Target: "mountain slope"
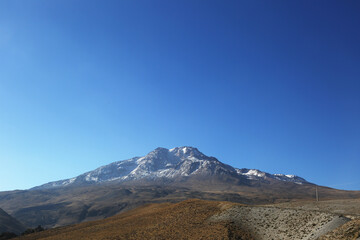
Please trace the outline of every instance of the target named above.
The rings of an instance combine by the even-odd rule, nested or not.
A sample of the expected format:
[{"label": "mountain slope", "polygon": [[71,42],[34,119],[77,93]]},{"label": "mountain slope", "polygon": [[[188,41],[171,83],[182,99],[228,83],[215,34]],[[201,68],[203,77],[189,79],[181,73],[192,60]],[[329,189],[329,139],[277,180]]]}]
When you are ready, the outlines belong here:
[{"label": "mountain slope", "polygon": [[213,157],[209,157],[200,152],[197,148],[189,147],[177,147],[169,150],[165,148],[158,148],[143,157],[135,157],[128,160],[115,162],[105,166],[100,167],[96,169],[73,178],[49,183],[33,188],[36,189],[44,189],[58,187],[108,183],[111,182],[131,182],[144,180],[149,181],[156,181],[163,180],[178,181],[193,177],[200,178],[216,177],[221,178],[225,177],[230,178],[235,182],[239,182],[246,183],[250,181],[278,181],[293,182],[298,184],[309,183],[304,179],[295,175],[272,174],[253,169],[240,169],[234,168],[219,161]]},{"label": "mountain slope", "polygon": [[[173,202],[177,202],[188,199],[195,198],[207,200],[228,201],[249,204],[263,204],[294,201],[301,200],[315,200],[315,186],[308,184],[298,184],[285,182],[271,183],[261,183],[257,185],[237,185],[226,188],[228,184],[218,184],[217,180],[213,182],[201,181],[195,183],[193,182],[184,182],[189,187],[169,186],[125,186],[121,184],[87,185],[89,186],[55,188],[39,190],[31,190],[7,192],[0,192],[0,207],[4,209],[13,216],[27,226],[33,228],[39,225],[48,228],[101,219],[135,208],[147,203]],[[328,199],[333,199],[360,198],[360,191],[345,191],[321,187],[317,187],[321,201]],[[225,190],[212,190],[221,188]],[[193,190],[196,186],[199,190]]]},{"label": "mountain slope", "polygon": [[10,232],[18,234],[23,233],[21,232],[25,231],[25,227],[18,221],[14,218],[8,214],[2,209],[0,207],[0,234],[4,232]]}]

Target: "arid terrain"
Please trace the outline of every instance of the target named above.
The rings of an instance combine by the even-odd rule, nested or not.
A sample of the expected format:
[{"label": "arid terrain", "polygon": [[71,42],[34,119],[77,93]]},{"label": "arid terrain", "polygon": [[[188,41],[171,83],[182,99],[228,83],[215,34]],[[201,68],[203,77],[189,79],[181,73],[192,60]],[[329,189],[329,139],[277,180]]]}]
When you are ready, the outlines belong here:
[{"label": "arid terrain", "polygon": [[[65,179],[47,183],[27,190],[0,192],[0,207],[9,214],[29,228],[35,228],[39,225],[45,228],[51,228],[71,225],[91,221],[104,219],[139,207],[145,204],[162,203],[176,203],[190,199],[200,199],[210,201],[225,201],[249,205],[272,204],[300,201],[314,201],[317,190],[321,200],[360,199],[360,191],[346,191],[317,185],[295,175],[272,174],[255,169],[235,168],[220,161],[214,157],[207,156],[194,147],[184,146],[171,149],[157,148],[146,155],[112,163],[102,166],[69,179]],[[335,214],[342,214],[340,211]]]},{"label": "arid terrain", "polygon": [[[171,149],[158,148],[144,156],[111,163],[80,175],[76,177],[47,183],[28,190],[0,192],[0,207],[28,228],[20,239],[193,239],[254,239],[258,240],[279,239],[335,239],[358,238],[358,228],[360,191],[345,191],[316,185],[296,175],[270,174],[256,169],[234,168],[202,153],[196,148],[183,146]],[[321,202],[316,202],[316,195],[320,196]],[[43,228],[50,229],[43,232]]]},{"label": "arid terrain", "polygon": [[360,232],[360,199],[352,200],[342,200],[318,202],[298,202],[255,206],[251,206],[228,202],[196,200],[188,200],[178,203],[165,203],[145,205],[103,220],[94,221],[63,227],[56,228],[20,237],[18,239],[105,239],[254,239],[258,240],[267,239],[358,239]]},{"label": "arid terrain", "polygon": [[342,199],[338,200],[331,200],[315,202],[309,201],[304,201],[287,203],[283,203],[274,205],[274,207],[278,207],[284,209],[289,208],[301,210],[314,211],[327,213],[338,214],[345,217],[349,219],[346,223],[322,236],[318,239],[323,240],[332,240],[347,239],[351,240],[356,239],[360,239],[360,199]]}]

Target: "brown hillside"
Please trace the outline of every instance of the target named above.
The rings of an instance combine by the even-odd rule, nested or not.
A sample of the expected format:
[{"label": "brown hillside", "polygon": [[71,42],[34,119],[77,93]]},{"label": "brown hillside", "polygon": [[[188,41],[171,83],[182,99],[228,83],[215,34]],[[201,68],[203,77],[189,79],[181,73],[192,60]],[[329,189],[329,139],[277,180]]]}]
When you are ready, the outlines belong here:
[{"label": "brown hillside", "polygon": [[[27,240],[42,239],[54,240],[59,239],[73,240],[84,239],[162,239],[239,239],[248,240],[252,239],[259,240],[277,239],[298,240],[314,240],[320,237],[324,239],[355,239],[359,234],[359,215],[360,207],[358,200],[327,201],[323,202],[307,201],[301,204],[298,202],[283,204],[256,206],[243,205],[229,202],[194,200],[189,200],[178,203],[171,203],[149,204],[117,215],[106,219],[51,229],[43,232],[32,234],[18,238]],[[339,214],[340,211],[347,216]]]},{"label": "brown hillside", "polygon": [[241,233],[236,231],[231,225],[225,222],[220,223],[216,223],[205,221],[210,217],[230,205],[229,203],[194,200],[188,200],[183,202],[175,204],[166,203],[146,205],[141,207],[115,216],[104,220],[89,222],[71,226],[56,228],[43,232],[21,237],[18,239],[51,239],[55,240],[72,239],[147,239],[236,239],[235,236],[239,236]]}]

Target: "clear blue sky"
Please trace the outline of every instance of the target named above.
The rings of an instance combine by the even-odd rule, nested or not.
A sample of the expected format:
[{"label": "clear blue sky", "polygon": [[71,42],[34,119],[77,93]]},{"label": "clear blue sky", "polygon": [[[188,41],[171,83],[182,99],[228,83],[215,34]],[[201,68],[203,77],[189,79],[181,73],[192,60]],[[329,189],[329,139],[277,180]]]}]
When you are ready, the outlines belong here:
[{"label": "clear blue sky", "polygon": [[286,1],[233,1],[185,0],[179,1],[93,0],[1,0],[0,5],[0,161],[1,167],[0,190],[25,189],[51,181],[72,177],[114,161],[145,155],[157,147],[195,146],[205,154],[217,157],[222,162],[241,168],[254,168],[273,173],[296,174],[318,184],[344,189],[360,189],[360,1]]}]

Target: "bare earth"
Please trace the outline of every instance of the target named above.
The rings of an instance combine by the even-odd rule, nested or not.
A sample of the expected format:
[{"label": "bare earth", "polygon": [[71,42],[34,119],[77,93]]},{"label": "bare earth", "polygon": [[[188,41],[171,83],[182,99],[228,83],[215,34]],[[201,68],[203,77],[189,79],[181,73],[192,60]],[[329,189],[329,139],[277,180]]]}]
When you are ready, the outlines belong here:
[{"label": "bare earth", "polygon": [[274,206],[282,208],[286,208],[301,209],[309,211],[319,211],[327,213],[331,213],[340,215],[350,219],[350,221],[320,237],[319,240],[338,240],[342,239],[355,240],[360,240],[360,199],[342,199],[340,200],[332,200],[315,202],[307,201],[287,203],[284,203],[273,205]]},{"label": "bare earth", "polygon": [[234,206],[210,218],[210,220],[216,222],[234,222],[235,225],[249,233],[256,239],[263,240],[290,239],[288,240],[315,239],[336,228],[344,224],[350,220],[347,218],[338,216],[333,214],[314,211],[291,209],[284,209],[273,207],[264,207]]}]

